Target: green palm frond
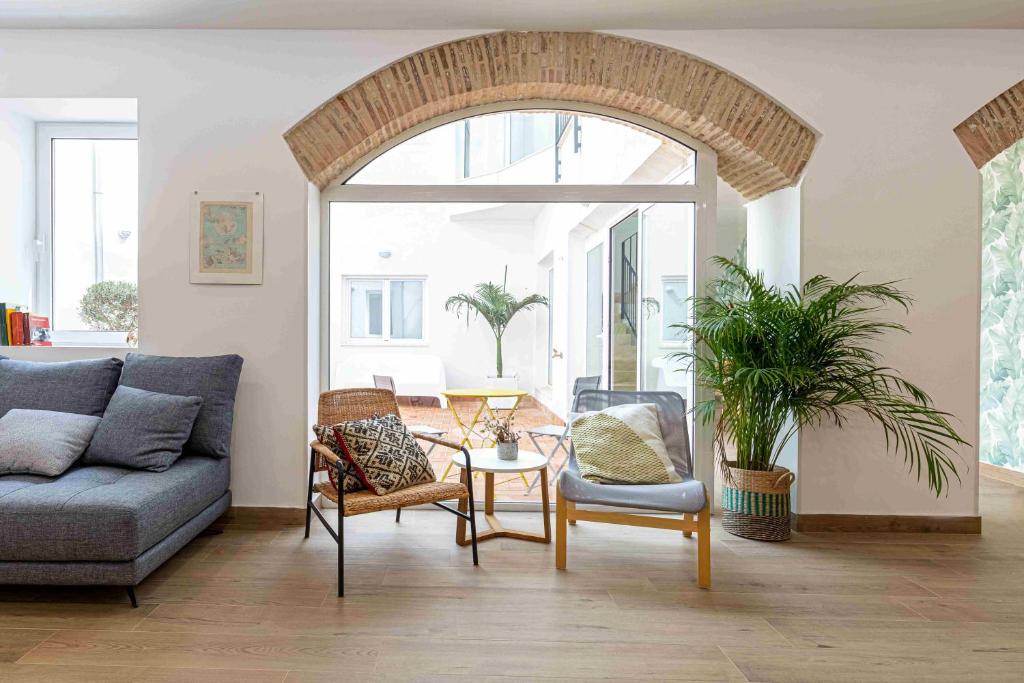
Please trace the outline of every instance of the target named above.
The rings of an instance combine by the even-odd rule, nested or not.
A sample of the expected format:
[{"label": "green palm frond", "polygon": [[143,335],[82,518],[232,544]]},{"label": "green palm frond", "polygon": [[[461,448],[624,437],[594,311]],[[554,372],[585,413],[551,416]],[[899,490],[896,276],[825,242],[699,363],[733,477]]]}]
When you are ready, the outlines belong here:
[{"label": "green palm frond", "polygon": [[451,296],[445,301],[445,311],[454,313],[459,317],[466,316],[468,326],[470,316],[484,318],[494,334],[496,341],[496,362],[497,376],[502,377],[503,368],[501,344],[503,335],[514,317],[519,313],[531,309],[536,306],[548,306],[548,298],[538,294],[531,294],[519,299],[506,290],[507,275],[506,265],[504,282],[500,285],[490,282],[480,283],[475,286],[472,293],[463,293]]},{"label": "green palm frond", "polygon": [[938,495],[959,475],[953,457],[956,447],[966,444],[950,423],[951,415],[935,408],[927,392],[884,364],[873,346],[884,333],[908,331],[903,325],[880,317],[886,305],[896,305],[908,311],[913,299],[893,283],[859,284],[854,277],[842,282],[823,276],[812,277],[800,287],[781,288],[765,285],[764,276],[726,258],[714,259],[724,274],[711,285],[709,296],[693,298],[695,322],[676,325],[692,339],[691,350],[676,355],[716,397],[697,406],[696,413],[705,423],[715,423],[715,444],[733,443],[739,468],[769,471],[800,427],[827,424],[843,427],[852,413],[861,412],[881,427],[891,450]]}]

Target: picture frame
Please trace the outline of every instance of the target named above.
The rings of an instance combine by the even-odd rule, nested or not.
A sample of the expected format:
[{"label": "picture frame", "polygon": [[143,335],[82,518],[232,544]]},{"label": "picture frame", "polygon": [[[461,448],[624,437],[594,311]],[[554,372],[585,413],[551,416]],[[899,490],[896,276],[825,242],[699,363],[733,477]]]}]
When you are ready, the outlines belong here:
[{"label": "picture frame", "polygon": [[262,284],[263,272],[263,195],[259,192],[207,192],[193,191],[190,202],[189,281],[194,284],[221,284],[254,285]]}]

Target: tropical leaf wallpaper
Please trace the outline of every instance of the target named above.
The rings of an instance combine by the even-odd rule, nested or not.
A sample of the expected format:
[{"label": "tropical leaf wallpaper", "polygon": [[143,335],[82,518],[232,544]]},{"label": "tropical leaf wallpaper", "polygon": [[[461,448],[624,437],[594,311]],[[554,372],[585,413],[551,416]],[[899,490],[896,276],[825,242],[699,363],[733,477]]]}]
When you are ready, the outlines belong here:
[{"label": "tropical leaf wallpaper", "polygon": [[1024,471],[1024,139],[983,166],[982,254],[980,459],[984,462]]}]

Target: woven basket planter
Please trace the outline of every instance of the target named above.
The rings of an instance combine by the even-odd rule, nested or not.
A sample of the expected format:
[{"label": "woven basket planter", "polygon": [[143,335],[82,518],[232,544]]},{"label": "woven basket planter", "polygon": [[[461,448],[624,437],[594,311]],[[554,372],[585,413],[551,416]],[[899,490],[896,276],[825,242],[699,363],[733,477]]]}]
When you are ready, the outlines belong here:
[{"label": "woven basket planter", "polygon": [[722,493],[722,526],[728,532],[744,538],[767,541],[780,541],[790,539],[790,488],[796,476],[786,468],[777,466],[771,471],[757,471],[734,468],[729,464],[730,477],[723,482]]}]

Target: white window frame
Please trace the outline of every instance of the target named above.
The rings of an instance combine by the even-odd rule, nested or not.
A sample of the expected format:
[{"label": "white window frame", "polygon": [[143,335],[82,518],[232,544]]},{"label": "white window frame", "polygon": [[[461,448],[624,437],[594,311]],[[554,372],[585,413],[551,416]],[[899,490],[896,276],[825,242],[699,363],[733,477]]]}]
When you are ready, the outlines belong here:
[{"label": "white window frame", "polygon": [[[342,295],[341,310],[344,338],[342,344],[350,346],[365,346],[412,347],[428,345],[428,277],[423,275],[346,275],[342,277]],[[390,338],[390,284],[395,281],[418,281],[422,283],[422,339]],[[378,281],[382,283],[382,333],[380,337],[352,337],[351,307],[351,283],[359,281]]]},{"label": "white window frame", "polygon": [[[53,139],[129,139],[138,140],[138,126],[133,123],[83,123],[79,122],[57,123],[36,123],[36,195],[37,199],[36,270],[32,310],[51,318],[52,324],[53,299]],[[89,330],[55,330],[51,331],[53,344],[64,346],[128,346],[121,333]]]}]

